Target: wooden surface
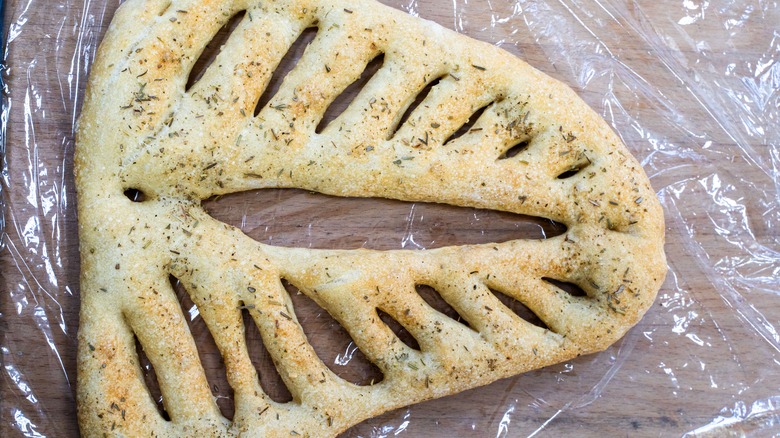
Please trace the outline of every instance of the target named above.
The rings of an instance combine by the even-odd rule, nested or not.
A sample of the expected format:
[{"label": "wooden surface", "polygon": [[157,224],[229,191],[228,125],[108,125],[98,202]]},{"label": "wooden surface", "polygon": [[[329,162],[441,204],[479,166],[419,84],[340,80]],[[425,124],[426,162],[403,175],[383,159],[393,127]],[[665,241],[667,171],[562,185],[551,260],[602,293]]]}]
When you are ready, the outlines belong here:
[{"label": "wooden surface", "polygon": [[[397,433],[408,436],[528,436],[539,430],[541,435],[678,436],[732,415],[742,407],[749,419],[732,425],[730,431],[770,430],[780,424],[780,411],[761,408],[780,395],[780,341],[773,331],[780,322],[779,288],[778,181],[780,44],[772,34],[780,21],[777,6],[736,1],[716,11],[694,2],[640,5],[614,2],[385,1],[484,41],[499,45],[568,84],[611,123],[645,167],[667,211],[667,254],[671,271],[655,305],[637,327],[606,352],[500,381],[482,388],[389,413],[354,427],[345,436],[382,436]],[[0,436],[36,432],[49,436],[77,436],[74,387],[76,334],[78,323],[78,247],[72,167],[73,129],[92,55],[118,3],[19,1],[8,2],[5,23],[11,38],[6,79],[11,103],[7,128],[7,166],[3,186],[6,225],[1,256],[0,321],[3,375],[0,387]],[[564,230],[548,220],[445,206],[378,200],[339,199],[294,190],[240,193],[207,202],[214,217],[241,228],[252,237],[268,244],[330,248],[421,249],[448,245],[552,236]],[[348,380],[365,383],[378,376],[372,366],[354,350],[345,331],[313,302],[291,291],[300,321],[325,363]],[[231,393],[214,343],[185,293],[178,291],[218,403],[227,417],[232,413]],[[290,397],[277,379],[255,332],[247,334],[263,384],[275,399]],[[152,369],[146,377],[153,394],[158,397]],[[286,62],[291,67],[304,42],[300,42]]]}]

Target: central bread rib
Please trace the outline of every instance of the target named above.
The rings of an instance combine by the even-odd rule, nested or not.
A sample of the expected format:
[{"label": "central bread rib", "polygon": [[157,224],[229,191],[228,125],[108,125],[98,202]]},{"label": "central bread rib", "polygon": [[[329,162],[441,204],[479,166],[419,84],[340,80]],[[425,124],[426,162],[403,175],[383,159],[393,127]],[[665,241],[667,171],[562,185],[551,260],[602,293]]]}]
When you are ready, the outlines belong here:
[{"label": "central bread rib", "polygon": [[[154,1],[129,0],[120,7],[96,59],[79,125],[76,161],[82,265],[82,304],[79,343],[79,419],[83,434],[184,435],[332,436],[362,420],[397,407],[453,393],[605,348],[622,336],[650,306],[665,274],[662,211],[642,169],[607,125],[569,89],[501,50],[367,0],[273,0],[261,1],[192,0]],[[296,187],[328,194],[448,203],[550,218],[569,227],[564,235],[542,241],[515,241],[420,251],[318,250],[274,247],[259,243],[209,216],[199,204],[214,195],[271,187]],[[317,356],[302,329],[281,280],[290,282],[336,318],[385,378],[378,384],[360,387],[335,376]],[[210,391],[194,343],[168,277],[178,277],[199,310],[222,355],[235,399],[234,420],[222,418]],[[294,401],[278,404],[264,393],[247,352],[241,309],[248,309]],[[255,116],[253,111],[281,59],[304,30],[316,26],[318,34],[267,105]],[[212,64],[189,90],[184,85],[206,44],[229,19],[244,10],[244,16]],[[380,55],[384,63],[343,113],[317,133],[328,106]],[[136,337],[155,368],[170,422],[160,417],[146,387],[135,348]],[[418,284],[433,287],[468,323],[468,328],[432,308],[414,290]],[[518,317],[492,293],[498,291],[524,303],[549,329],[540,328]],[[380,310],[399,322],[419,342],[419,351],[403,343],[379,317]],[[572,296],[547,279],[577,284],[588,296]],[[433,83],[429,95],[403,120],[403,115],[421,92]],[[484,111],[468,131],[458,132],[480,109]],[[125,193],[140,193],[134,203]]]}]

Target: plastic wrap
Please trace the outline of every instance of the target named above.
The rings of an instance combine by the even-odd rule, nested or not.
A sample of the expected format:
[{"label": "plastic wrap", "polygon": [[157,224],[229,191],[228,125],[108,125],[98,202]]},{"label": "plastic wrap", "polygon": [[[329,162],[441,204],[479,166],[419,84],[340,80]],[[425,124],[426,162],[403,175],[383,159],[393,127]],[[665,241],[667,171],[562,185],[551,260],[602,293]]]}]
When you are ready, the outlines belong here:
[{"label": "plastic wrap", "polygon": [[[504,48],[571,86],[614,128],[643,165],[666,211],[669,273],[655,304],[637,326],[607,351],[493,383],[488,386],[384,414],[353,427],[344,436],[558,436],[563,435],[768,436],[780,433],[780,128],[780,4],[762,0],[646,2],[607,0],[510,1],[498,0],[384,0],[387,4]],[[75,411],[76,347],[79,302],[78,245],[73,174],[74,127],[93,57],[118,2],[114,0],[10,0],[4,19],[3,105],[2,230],[0,293],[0,436],[77,436]],[[212,215],[238,227],[261,242],[290,246],[419,250],[447,245],[524,238],[542,238],[557,231],[552,223],[493,212],[379,200],[336,199],[299,191],[265,191],[234,195],[208,202]],[[336,322],[310,302],[294,297],[297,313],[322,358],[338,373],[353,380],[368,379],[372,373]],[[233,406],[221,363],[195,306],[182,294],[180,298],[219,406],[228,417]],[[259,367],[270,366],[260,347],[251,352]],[[147,381],[154,381],[147,363]]]}]

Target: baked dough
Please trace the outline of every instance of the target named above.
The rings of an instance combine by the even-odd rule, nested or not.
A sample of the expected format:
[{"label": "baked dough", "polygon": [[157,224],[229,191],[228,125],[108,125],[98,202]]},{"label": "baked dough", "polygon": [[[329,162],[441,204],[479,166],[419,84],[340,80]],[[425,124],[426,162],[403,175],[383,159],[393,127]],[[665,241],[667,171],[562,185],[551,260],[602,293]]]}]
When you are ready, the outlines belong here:
[{"label": "baked dough", "polygon": [[[642,168],[608,126],[568,88],[505,52],[368,0],[128,0],[119,8],[95,60],[78,128],[76,159],[81,261],[81,318],[79,335],[78,412],[83,435],[172,436],[333,436],[364,419],[401,406],[447,395],[608,347],[636,323],[652,303],[665,275],[662,210]],[[207,215],[200,202],[215,195],[272,187],[295,187],[338,196],[380,197],[484,208],[550,218],[569,227],[563,235],[540,241],[521,240],[418,251],[319,250],[265,246]],[[357,386],[338,377],[321,362],[304,335],[281,279],[295,285],[342,324],[367,358],[381,370],[385,380],[370,386]],[[168,278],[173,275],[183,283],[220,349],[236,404],[232,422],[221,416],[210,391],[193,340]],[[294,401],[275,403],[263,391],[247,351],[241,312],[247,307]],[[252,112],[278,63],[298,36],[314,25],[318,34],[266,107],[256,117]],[[341,115],[318,133],[316,128],[329,104],[381,53],[385,63]],[[187,90],[188,75],[205,46],[233,15],[246,11],[237,28],[199,81]],[[154,366],[170,421],[160,415],[145,385],[135,345],[136,338]],[[431,285],[470,324],[468,328],[432,308],[415,292],[415,285]],[[493,289],[521,301],[547,325],[546,330],[519,318],[495,297]],[[378,309],[390,315],[417,339],[420,351],[407,346],[378,318]],[[401,116],[427,84],[437,84],[402,125]],[[545,279],[574,283],[588,295],[575,297]],[[449,138],[483,106],[485,110],[468,133]],[[142,193],[135,203],[125,193]]]}]

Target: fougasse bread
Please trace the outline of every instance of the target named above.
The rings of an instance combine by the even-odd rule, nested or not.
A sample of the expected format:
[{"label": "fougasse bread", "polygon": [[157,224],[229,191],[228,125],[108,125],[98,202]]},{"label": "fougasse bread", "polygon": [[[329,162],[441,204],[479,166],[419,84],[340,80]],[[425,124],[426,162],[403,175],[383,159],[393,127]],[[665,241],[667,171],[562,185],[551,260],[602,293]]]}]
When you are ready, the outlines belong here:
[{"label": "fougasse bread", "polygon": [[[78,417],[83,436],[334,436],[371,416],[406,405],[451,394],[609,347],[634,325],[653,302],[665,274],[663,210],[640,165],[602,119],[569,88],[504,51],[369,0],[128,0],[119,8],[95,59],[77,131],[76,170],[81,260],[81,303],[78,361]],[[553,219],[568,227],[562,235],[544,240],[522,240],[411,251],[329,250],[278,247],[261,244],[204,212],[203,199],[250,189],[294,187],[336,196],[377,197],[490,209]],[[362,387],[339,378],[320,360],[300,326],[282,280],[296,286],[343,325],[358,347],[385,377],[378,383]],[[171,275],[181,281],[204,320],[222,356],[234,395],[235,415],[230,421],[221,415],[205,377],[196,346],[170,282]],[[275,403],[263,390],[247,350],[241,311],[247,309],[294,400]],[[303,30],[316,27],[318,33],[260,113],[253,111],[280,61]],[[203,76],[188,89],[187,78],[205,46],[228,20],[243,11],[243,17]],[[384,63],[339,117],[318,130],[326,108],[380,55]],[[154,365],[168,418],[162,418],[145,384],[135,340]],[[415,291],[420,284],[434,288],[469,324],[461,324],[432,308]],[[545,324],[541,328],[516,315],[497,298],[494,290],[522,302]],[[378,316],[380,311],[395,319],[418,341],[419,350],[404,344]],[[424,99],[406,118],[402,116],[423,90],[435,83]],[[570,295],[558,282],[576,284],[586,295]],[[481,115],[467,131],[456,134],[482,108]]]}]

